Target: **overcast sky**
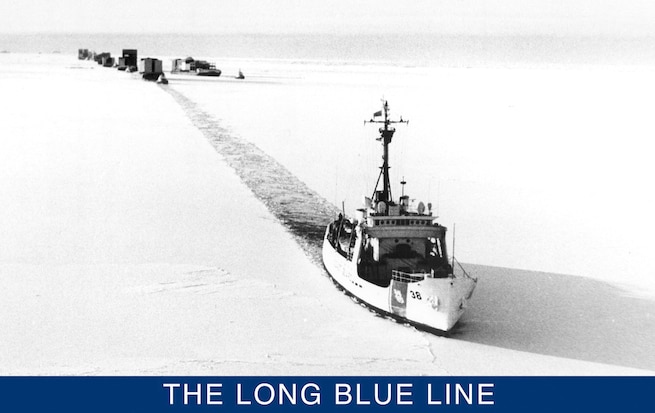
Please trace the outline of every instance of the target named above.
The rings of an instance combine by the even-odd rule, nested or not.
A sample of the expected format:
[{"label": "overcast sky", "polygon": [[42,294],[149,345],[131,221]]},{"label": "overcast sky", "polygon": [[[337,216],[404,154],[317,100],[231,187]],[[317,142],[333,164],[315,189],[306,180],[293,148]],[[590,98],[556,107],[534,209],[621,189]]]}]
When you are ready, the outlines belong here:
[{"label": "overcast sky", "polygon": [[516,33],[628,35],[655,35],[655,0],[363,0],[122,0],[2,0],[0,7],[0,32],[208,32],[289,33],[312,32],[351,33],[419,32],[493,34]]}]

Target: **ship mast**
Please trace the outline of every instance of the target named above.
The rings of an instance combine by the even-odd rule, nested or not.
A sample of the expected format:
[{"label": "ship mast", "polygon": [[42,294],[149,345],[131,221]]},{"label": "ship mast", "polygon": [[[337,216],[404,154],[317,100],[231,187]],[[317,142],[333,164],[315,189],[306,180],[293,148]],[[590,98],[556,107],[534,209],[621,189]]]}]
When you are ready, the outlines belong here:
[{"label": "ship mast", "polygon": [[[374,196],[377,190],[380,179],[381,177],[383,181],[383,188],[376,197],[376,201],[384,201],[388,206],[392,200],[389,173],[389,145],[391,142],[396,129],[389,125],[397,123],[408,123],[408,121],[403,120],[401,116],[399,120],[391,120],[388,103],[385,99],[383,102],[383,110],[375,113],[374,118],[364,123],[379,123],[384,125],[379,128],[380,137],[375,139],[382,142],[383,148],[383,163],[374,192]],[[378,116],[384,116],[383,120],[374,120]]]}]

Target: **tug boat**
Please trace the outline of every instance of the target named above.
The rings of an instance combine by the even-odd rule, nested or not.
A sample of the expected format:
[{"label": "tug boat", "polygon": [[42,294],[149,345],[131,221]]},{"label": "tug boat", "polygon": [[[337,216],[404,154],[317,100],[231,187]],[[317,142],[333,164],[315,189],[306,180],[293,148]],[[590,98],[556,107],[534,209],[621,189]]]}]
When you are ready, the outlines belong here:
[{"label": "tug boat", "polygon": [[404,120],[391,120],[388,103],[384,100],[382,110],[375,113],[373,118],[365,123],[379,123],[380,141],[383,147],[383,162],[375,188],[371,197],[365,197],[363,207],[358,209],[355,218],[347,218],[343,212],[327,226],[323,240],[322,255],[324,265],[332,280],[356,299],[381,314],[435,333],[447,334],[462,316],[477,284],[477,279],[469,274],[453,256],[449,261],[446,244],[446,228],[436,222],[437,217],[432,215],[431,204],[411,202],[409,196],[404,194],[405,180],[401,182],[404,190],[397,202],[393,201],[389,176],[389,149],[395,130],[392,124],[408,122]]}]

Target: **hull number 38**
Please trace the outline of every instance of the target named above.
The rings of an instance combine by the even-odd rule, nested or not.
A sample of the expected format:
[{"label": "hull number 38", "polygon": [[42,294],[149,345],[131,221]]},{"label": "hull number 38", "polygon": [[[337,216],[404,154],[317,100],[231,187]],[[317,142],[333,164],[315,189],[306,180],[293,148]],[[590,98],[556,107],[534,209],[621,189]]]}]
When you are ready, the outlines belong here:
[{"label": "hull number 38", "polygon": [[419,300],[422,300],[422,296],[421,296],[420,292],[411,290],[409,291],[411,298]]}]

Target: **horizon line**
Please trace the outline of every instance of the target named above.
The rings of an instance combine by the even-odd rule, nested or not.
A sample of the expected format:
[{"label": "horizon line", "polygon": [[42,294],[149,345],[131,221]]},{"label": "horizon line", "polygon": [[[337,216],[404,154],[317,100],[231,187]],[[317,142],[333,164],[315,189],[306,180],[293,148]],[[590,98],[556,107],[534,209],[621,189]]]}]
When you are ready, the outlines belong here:
[{"label": "horizon line", "polygon": [[8,31],[0,30],[0,36],[23,35],[102,35],[106,36],[161,35],[196,36],[280,36],[317,36],[340,37],[365,36],[432,36],[455,37],[495,37],[499,38],[508,37],[538,37],[561,38],[595,38],[634,39],[655,38],[655,33],[559,33],[537,32],[486,32],[434,31],[370,31],[360,32],[352,31],[336,33],[328,31],[293,31],[283,32],[277,31],[273,32],[261,31],[199,31],[193,32],[171,31],[67,31],[60,30]]}]

